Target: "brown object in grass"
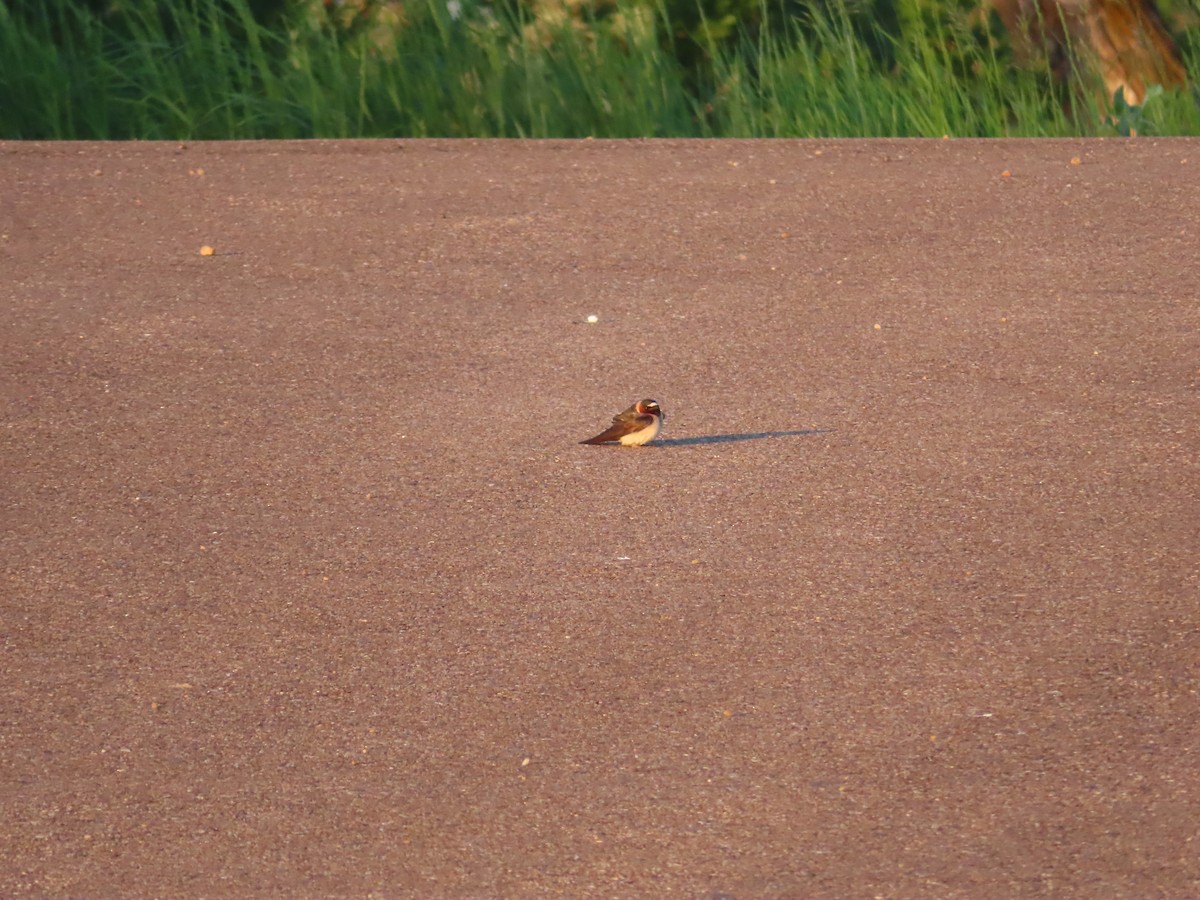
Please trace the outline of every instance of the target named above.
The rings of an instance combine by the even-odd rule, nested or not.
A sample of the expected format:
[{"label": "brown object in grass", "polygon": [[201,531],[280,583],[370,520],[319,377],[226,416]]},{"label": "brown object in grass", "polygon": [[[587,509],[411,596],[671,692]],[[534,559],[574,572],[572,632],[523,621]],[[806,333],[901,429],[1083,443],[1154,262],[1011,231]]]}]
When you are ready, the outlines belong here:
[{"label": "brown object in grass", "polygon": [[1106,107],[1118,90],[1123,90],[1126,103],[1141,106],[1150,85],[1158,84],[1168,88],[1184,86],[1188,80],[1188,74],[1179,51],[1152,0],[1013,0],[993,0],[996,10],[1012,38],[1018,54],[1028,58],[1037,48],[1049,54],[1051,69],[1059,80],[1066,82],[1073,71],[1071,48],[1082,49],[1093,58],[1093,64],[1104,85],[1102,106]]}]

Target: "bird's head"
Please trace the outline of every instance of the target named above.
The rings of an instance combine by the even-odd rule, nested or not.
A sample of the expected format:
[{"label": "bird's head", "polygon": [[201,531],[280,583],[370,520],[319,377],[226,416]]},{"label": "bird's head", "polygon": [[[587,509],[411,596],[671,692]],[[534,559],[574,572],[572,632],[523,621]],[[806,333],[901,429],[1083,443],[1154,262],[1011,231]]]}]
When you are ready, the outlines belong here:
[{"label": "bird's head", "polygon": [[665,415],[662,411],[658,402],[652,399],[644,399],[635,404],[639,414],[647,414],[659,417],[665,420]]}]

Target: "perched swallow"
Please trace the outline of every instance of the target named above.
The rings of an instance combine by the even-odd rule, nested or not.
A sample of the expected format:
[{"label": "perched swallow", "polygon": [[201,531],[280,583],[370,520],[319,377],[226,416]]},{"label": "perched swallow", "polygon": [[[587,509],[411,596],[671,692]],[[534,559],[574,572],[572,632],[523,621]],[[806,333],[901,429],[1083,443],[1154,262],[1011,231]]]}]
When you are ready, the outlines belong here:
[{"label": "perched swallow", "polygon": [[665,417],[657,401],[650,399],[643,399],[615,416],[610,427],[598,435],[579,443],[586,444],[600,444],[619,441],[623,446],[639,446],[655,439],[659,434]]}]

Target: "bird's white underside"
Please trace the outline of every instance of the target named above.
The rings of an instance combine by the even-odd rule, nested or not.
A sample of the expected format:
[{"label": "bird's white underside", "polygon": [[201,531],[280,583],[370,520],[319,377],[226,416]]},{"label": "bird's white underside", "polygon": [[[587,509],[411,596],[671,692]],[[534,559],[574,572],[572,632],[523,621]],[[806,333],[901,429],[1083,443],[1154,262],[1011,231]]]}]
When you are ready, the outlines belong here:
[{"label": "bird's white underside", "polygon": [[661,417],[655,416],[652,423],[641,430],[622,436],[618,441],[625,446],[639,446],[655,439],[661,431]]}]

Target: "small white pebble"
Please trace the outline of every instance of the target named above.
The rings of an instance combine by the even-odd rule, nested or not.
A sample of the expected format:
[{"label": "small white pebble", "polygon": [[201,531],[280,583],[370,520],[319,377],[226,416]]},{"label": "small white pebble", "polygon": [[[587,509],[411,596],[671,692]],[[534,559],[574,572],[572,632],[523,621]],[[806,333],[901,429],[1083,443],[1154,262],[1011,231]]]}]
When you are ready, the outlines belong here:
[{"label": "small white pebble", "polygon": [[598,323],[599,319],[598,315],[591,314],[587,316],[586,320],[588,324],[594,324]]}]

